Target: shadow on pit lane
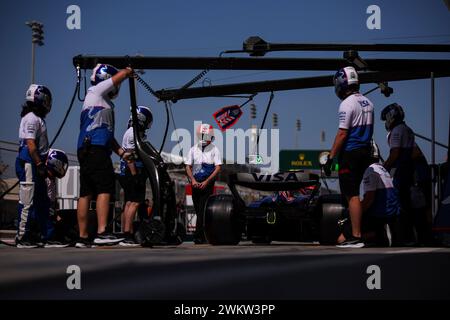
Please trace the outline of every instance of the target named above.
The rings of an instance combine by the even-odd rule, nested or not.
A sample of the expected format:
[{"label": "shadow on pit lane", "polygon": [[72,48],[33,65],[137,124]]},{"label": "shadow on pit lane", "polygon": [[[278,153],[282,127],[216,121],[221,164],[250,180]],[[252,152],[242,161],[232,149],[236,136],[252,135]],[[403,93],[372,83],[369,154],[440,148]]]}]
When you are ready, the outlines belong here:
[{"label": "shadow on pit lane", "polygon": [[[167,248],[122,250],[91,250],[43,251],[21,250],[22,261],[26,260],[26,254],[31,255],[28,269],[22,270],[28,275],[8,282],[7,277],[0,281],[0,299],[178,299],[182,300],[241,299],[271,300],[282,299],[294,300],[303,299],[450,299],[450,254],[445,248],[443,252],[400,248],[385,250],[367,249],[352,251],[314,245],[298,246],[279,243],[263,247],[245,244],[235,247],[188,246],[200,250],[176,250]],[[81,269],[81,290],[67,290],[66,283],[68,276],[65,271],[69,263],[78,264]],[[370,276],[366,269],[373,264],[380,267],[381,290],[368,290],[367,283]],[[22,262],[15,272],[28,265]],[[8,273],[8,268],[2,268],[4,273]]]}]

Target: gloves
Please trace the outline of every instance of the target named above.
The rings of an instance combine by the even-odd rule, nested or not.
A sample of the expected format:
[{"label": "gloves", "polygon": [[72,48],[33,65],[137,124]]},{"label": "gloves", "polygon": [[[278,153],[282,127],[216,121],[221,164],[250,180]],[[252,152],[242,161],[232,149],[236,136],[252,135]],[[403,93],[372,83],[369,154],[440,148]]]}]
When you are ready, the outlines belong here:
[{"label": "gloves", "polygon": [[325,174],[327,177],[331,176],[331,169],[333,162],[333,158],[328,157],[327,162],[323,165],[323,169]]},{"label": "gloves", "polygon": [[45,179],[48,175],[47,169],[46,165],[42,162],[41,161],[38,165],[37,163],[37,175]]},{"label": "gloves", "polygon": [[134,153],[126,152],[124,152],[120,158],[127,162],[130,162],[136,160],[136,157]]}]

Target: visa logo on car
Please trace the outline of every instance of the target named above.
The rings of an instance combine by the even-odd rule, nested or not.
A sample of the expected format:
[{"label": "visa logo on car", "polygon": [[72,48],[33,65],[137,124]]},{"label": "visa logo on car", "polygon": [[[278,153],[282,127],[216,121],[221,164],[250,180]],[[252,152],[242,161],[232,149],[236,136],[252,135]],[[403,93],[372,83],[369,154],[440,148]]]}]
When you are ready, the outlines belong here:
[{"label": "visa logo on car", "polygon": [[287,174],[285,173],[267,174],[268,175],[262,174],[251,173],[255,181],[260,182],[287,182],[291,181],[298,182],[299,180],[296,174],[292,172]]}]

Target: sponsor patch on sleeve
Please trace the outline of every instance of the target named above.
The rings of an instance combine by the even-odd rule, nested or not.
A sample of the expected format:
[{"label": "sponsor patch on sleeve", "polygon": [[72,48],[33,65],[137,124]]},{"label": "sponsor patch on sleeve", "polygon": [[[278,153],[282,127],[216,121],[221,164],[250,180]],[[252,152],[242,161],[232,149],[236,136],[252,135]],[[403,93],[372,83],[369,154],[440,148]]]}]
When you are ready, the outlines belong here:
[{"label": "sponsor patch on sleeve", "polygon": [[32,134],[34,134],[36,130],[36,128],[34,124],[28,124],[26,128],[27,133]]}]

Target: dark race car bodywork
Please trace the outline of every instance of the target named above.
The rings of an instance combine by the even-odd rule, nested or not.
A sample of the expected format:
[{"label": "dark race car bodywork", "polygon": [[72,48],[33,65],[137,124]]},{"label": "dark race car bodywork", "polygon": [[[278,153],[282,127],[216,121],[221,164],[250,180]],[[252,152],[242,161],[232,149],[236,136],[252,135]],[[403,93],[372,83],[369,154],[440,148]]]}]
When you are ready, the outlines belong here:
[{"label": "dark race car bodywork", "polygon": [[[319,241],[324,244],[334,244],[338,235],[338,222],[345,208],[345,204],[339,194],[318,195],[320,188],[319,176],[301,171],[294,172],[280,172],[275,174],[239,173],[231,175],[228,184],[232,195],[216,195],[209,198],[205,210],[205,230],[208,241],[215,245],[239,243],[243,235],[255,243],[269,243],[273,240],[278,241]],[[274,195],[265,197],[247,205],[238,192],[237,186],[239,186],[261,191],[275,191]]]}]

